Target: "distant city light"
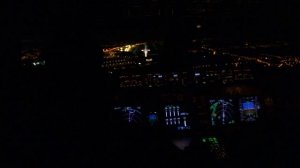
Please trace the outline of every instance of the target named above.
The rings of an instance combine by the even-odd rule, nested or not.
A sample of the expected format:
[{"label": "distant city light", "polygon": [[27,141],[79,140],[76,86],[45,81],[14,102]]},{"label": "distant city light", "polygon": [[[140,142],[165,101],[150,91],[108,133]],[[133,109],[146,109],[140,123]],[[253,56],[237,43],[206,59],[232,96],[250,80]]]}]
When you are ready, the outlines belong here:
[{"label": "distant city light", "polygon": [[150,62],[154,60],[151,58],[148,59],[146,59],[146,62]]},{"label": "distant city light", "polygon": [[38,61],[31,63],[35,66],[41,65],[45,65],[45,61]]},{"label": "distant city light", "polygon": [[199,25],[196,25],[197,30],[198,29],[202,28],[202,25],[198,24]]},{"label": "distant city light", "polygon": [[147,57],[148,57],[148,51],[149,53],[150,49],[149,50],[147,44],[145,44],[144,47],[145,48],[141,50],[144,52],[144,56]]}]

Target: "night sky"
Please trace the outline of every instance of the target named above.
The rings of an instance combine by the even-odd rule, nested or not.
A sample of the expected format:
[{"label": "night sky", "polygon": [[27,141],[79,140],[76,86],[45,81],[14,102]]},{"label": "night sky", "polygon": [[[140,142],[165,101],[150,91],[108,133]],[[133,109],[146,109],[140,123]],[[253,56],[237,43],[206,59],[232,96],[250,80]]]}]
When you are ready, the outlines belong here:
[{"label": "night sky", "polygon": [[[143,33],[152,33],[158,36],[164,35],[161,33],[155,33],[156,30],[164,32],[164,29],[173,29],[174,33],[178,32],[189,19],[181,17],[185,12],[187,7],[191,6],[189,1],[182,3],[177,3],[169,1],[154,1],[158,8],[167,9],[171,5],[176,11],[174,18],[169,17],[162,12],[161,16],[152,18],[140,16],[133,19],[126,17],[127,11],[131,4],[141,4],[140,1],[102,1],[90,3],[82,1],[71,2],[51,1],[47,2],[31,1],[20,3],[7,2],[3,7],[4,26],[16,33],[25,36],[34,36],[45,37],[62,32],[69,34],[69,36],[74,36],[74,33],[85,35],[90,32],[94,35],[100,38],[117,38],[120,36],[128,37],[126,33],[136,37],[136,34],[143,35]],[[203,26],[203,32],[204,36],[220,37],[231,38],[243,38],[248,39],[263,38],[270,39],[274,38],[285,39],[296,39],[295,37],[298,33],[298,23],[299,17],[297,9],[298,5],[297,1],[273,1],[267,0],[245,1],[239,1],[235,0],[231,1],[210,1],[201,1],[211,3],[203,3],[209,5],[203,5],[205,10],[201,15],[198,22]],[[148,1],[144,1],[141,6],[145,10],[149,8]],[[116,36],[107,34],[116,33]]]}]

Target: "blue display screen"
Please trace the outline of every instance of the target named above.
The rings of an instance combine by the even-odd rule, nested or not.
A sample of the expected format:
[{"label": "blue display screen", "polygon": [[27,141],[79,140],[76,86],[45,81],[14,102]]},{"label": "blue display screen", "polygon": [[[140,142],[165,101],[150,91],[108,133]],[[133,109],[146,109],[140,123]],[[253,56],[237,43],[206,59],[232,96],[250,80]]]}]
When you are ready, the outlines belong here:
[{"label": "blue display screen", "polygon": [[251,110],[255,109],[255,103],[251,101],[246,101],[248,102],[244,102],[242,105],[243,110]]},{"label": "blue display screen", "polygon": [[149,120],[157,120],[157,115],[155,114],[150,114],[149,116]]},{"label": "blue display screen", "polygon": [[152,126],[155,125],[158,121],[158,116],[156,112],[152,113],[148,115],[148,120],[151,126],[152,124]]},{"label": "blue display screen", "polygon": [[256,96],[252,97],[245,97],[240,99],[240,113],[241,121],[249,122],[256,121],[258,117],[259,103]]}]

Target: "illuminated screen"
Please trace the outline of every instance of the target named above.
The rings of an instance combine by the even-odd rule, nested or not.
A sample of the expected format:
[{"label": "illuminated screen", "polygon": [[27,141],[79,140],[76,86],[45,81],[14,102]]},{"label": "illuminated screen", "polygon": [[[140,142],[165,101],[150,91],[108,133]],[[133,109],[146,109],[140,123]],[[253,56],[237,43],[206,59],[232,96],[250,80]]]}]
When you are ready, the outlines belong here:
[{"label": "illuminated screen", "polygon": [[140,123],[142,120],[142,116],[141,107],[139,106],[125,106],[123,107],[115,107],[114,110],[120,112],[121,114],[122,119],[128,122],[129,123]]},{"label": "illuminated screen", "polygon": [[258,111],[260,107],[258,102],[257,97],[244,97],[239,100],[240,112],[241,121],[249,122],[256,121],[258,117]]},{"label": "illuminated screen", "polygon": [[171,127],[173,127],[177,129],[178,130],[186,130],[190,129],[189,117],[189,113],[184,111],[179,105],[168,105],[164,107],[165,118],[165,122],[166,126]]},{"label": "illuminated screen", "polygon": [[224,146],[219,142],[218,138],[214,137],[204,137],[203,139],[202,137],[202,142],[205,144],[210,148],[210,152],[212,152],[218,160],[219,159],[225,159],[227,156]]},{"label": "illuminated screen", "polygon": [[151,126],[153,126],[157,124],[158,122],[158,117],[157,112],[151,112],[148,116],[148,120]]},{"label": "illuminated screen", "polygon": [[232,99],[218,99],[214,100],[210,100],[210,109],[209,107],[211,114],[211,121],[213,126],[218,125],[224,125],[231,124],[235,123],[234,111],[233,106]]}]

